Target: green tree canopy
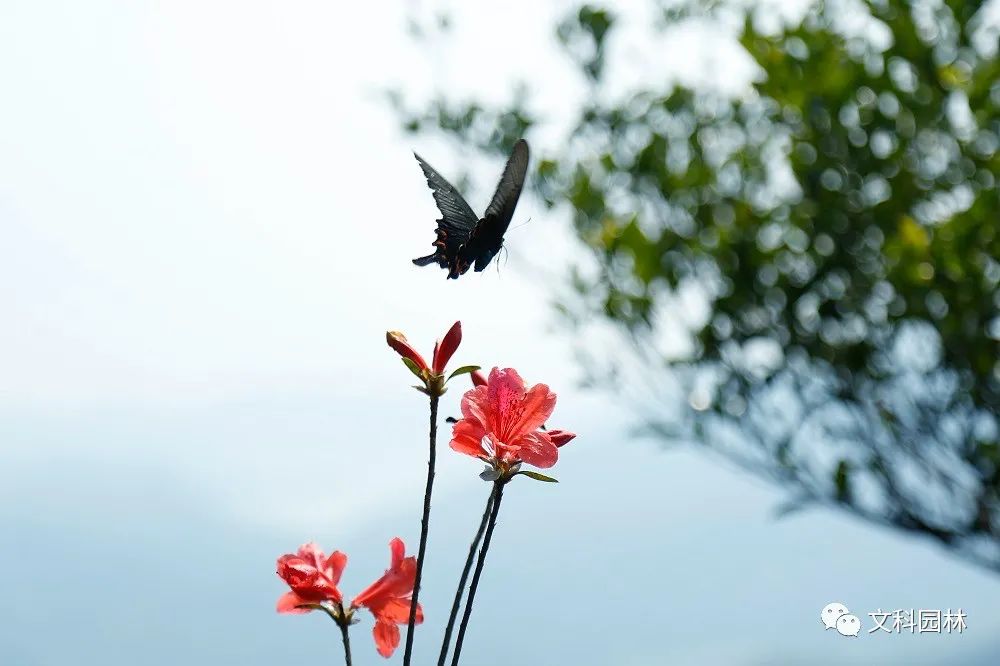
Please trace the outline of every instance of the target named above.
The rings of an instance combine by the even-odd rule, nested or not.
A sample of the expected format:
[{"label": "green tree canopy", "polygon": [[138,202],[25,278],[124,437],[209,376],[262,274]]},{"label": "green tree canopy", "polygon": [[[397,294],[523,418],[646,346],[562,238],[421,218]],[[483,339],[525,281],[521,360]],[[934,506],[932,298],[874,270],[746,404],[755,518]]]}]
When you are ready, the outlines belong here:
[{"label": "green tree canopy", "polygon": [[[664,83],[654,70],[628,99],[607,102],[604,62],[616,39],[614,12],[582,5],[554,30],[594,90],[589,103],[578,110],[565,145],[535,161],[534,190],[550,209],[569,209],[578,236],[593,262],[568,270],[573,296],[559,301],[568,323],[581,326],[596,315],[628,341],[621,354],[586,357],[591,372],[637,367],[653,382],[667,376],[687,399],[682,411],[664,397],[646,401],[645,417],[654,430],[700,443],[789,488],[789,509],[812,504],[834,505],[872,522],[932,537],[956,552],[1000,573],[1000,206],[1000,66],[997,31],[976,2],[884,0],[812,7],[800,22],[765,32],[748,12],[738,40],[764,72],[748,94],[733,98]],[[465,100],[440,99],[425,109],[409,111],[397,100],[403,121],[411,131],[445,131],[484,150],[504,152],[536,123],[526,91],[511,108],[491,108]],[[734,10],[732,4],[664,11],[665,25]],[[685,321],[683,351],[664,352],[658,342],[666,326]],[[679,295],[693,291],[705,305],[706,315],[681,317]]]}]

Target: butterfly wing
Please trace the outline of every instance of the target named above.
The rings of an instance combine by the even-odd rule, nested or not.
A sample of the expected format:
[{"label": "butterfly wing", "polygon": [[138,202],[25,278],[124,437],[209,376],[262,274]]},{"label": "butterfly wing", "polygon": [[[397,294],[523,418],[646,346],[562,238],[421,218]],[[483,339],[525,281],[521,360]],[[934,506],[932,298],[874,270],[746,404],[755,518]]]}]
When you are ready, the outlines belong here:
[{"label": "butterfly wing", "polygon": [[499,183],[492,199],[486,210],[485,219],[495,218],[505,231],[511,220],[525,180],[529,159],[528,143],[523,139],[519,139],[515,144],[510,157],[507,162]]},{"label": "butterfly wing", "polygon": [[494,195],[486,210],[480,227],[475,229],[476,244],[480,250],[475,258],[475,271],[483,270],[500,248],[505,234],[511,221],[525,181],[529,159],[528,143],[522,138],[515,143],[512,153],[507,162]]},{"label": "butterfly wing", "polygon": [[431,189],[437,206],[442,215],[436,229],[437,238],[433,244],[436,248],[433,254],[414,259],[413,263],[419,266],[424,266],[436,262],[439,266],[449,269],[449,277],[457,277],[468,269],[468,265],[461,267],[459,263],[459,251],[468,241],[480,220],[454,186],[418,155],[414,153]]}]

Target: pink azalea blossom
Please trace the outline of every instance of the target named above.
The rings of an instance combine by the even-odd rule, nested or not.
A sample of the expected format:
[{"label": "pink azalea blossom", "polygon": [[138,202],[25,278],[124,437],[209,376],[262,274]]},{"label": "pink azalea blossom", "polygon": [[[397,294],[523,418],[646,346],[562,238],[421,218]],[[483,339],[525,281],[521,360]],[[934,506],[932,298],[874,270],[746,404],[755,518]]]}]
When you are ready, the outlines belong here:
[{"label": "pink azalea blossom", "polygon": [[315,543],[308,543],[301,546],[296,554],[286,554],[277,559],[277,574],[292,588],[278,600],[277,609],[278,613],[305,613],[315,609],[300,606],[328,602],[342,603],[342,596],[337,586],[347,562],[347,556],[339,551],[334,551],[328,558]]},{"label": "pink azalea blossom", "polygon": [[508,465],[524,462],[543,469],[553,466],[558,458],[558,448],[576,436],[564,431],[556,431],[556,438],[541,428],[553,412],[557,396],[544,384],[538,384],[526,389],[523,379],[514,369],[492,368],[485,385],[477,386],[465,393],[461,402],[463,418],[454,424],[451,448],[461,453],[486,460],[498,461]]},{"label": "pink azalea blossom", "polygon": [[[410,610],[412,602],[411,597],[415,582],[417,565],[415,556],[405,557],[405,546],[401,539],[395,538],[390,542],[391,558],[390,568],[385,571],[384,575],[355,597],[351,604],[351,608],[367,607],[375,617],[376,621],[373,631],[374,640],[379,654],[386,658],[390,657],[398,646],[400,641],[400,633],[398,625],[408,623]],[[418,603],[415,622],[419,624],[423,621],[423,612]]]}]

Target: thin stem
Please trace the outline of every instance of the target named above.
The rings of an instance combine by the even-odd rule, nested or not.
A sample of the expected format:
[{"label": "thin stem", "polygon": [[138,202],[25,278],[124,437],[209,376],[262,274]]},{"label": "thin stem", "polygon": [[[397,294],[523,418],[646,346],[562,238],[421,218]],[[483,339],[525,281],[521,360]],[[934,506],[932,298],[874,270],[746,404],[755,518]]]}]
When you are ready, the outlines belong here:
[{"label": "thin stem", "polygon": [[458,666],[465,634],[473,606],[474,599],[485,562],[486,555],[488,551],[500,508],[505,480],[499,479],[495,482],[494,497],[488,524],[478,558],[463,616],[460,626],[451,666]]},{"label": "thin stem", "polygon": [[427,541],[436,456],[437,421],[439,396],[432,392],[430,398],[429,445],[428,468],[421,525],[421,533],[417,559],[417,566],[407,627],[407,631],[403,665],[409,666],[411,660],[415,619],[416,615]]},{"label": "thin stem", "polygon": [[472,567],[476,552],[488,524],[496,492],[497,486],[494,486],[488,498],[478,530],[474,539],[470,545],[468,554],[455,595],[449,618],[444,636],[438,661],[438,666],[444,666],[450,645],[452,634],[457,617],[468,576]]},{"label": "thin stem", "polygon": [[343,621],[345,622],[338,622],[341,630],[345,654],[345,666],[352,666],[352,660],[349,635],[348,628],[349,630],[349,622]]},{"label": "thin stem", "polygon": [[350,624],[350,618],[345,611],[341,602],[336,602],[336,608],[332,609],[328,606],[324,604],[311,604],[307,606],[300,606],[300,608],[307,607],[323,611],[340,627],[344,648],[346,666],[352,666],[352,659],[348,631]]}]

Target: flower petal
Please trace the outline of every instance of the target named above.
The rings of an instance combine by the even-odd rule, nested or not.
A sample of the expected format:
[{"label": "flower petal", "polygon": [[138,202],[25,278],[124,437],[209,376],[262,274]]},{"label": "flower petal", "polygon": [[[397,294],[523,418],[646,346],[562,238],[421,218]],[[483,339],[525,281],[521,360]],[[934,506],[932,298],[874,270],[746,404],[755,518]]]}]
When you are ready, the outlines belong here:
[{"label": "flower petal", "polygon": [[405,335],[397,331],[387,331],[386,336],[387,344],[398,353],[401,357],[408,358],[412,361],[422,370],[428,370],[429,366],[419,353],[409,343]]},{"label": "flower petal", "polygon": [[546,431],[555,447],[561,447],[576,438],[576,434],[571,432],[558,429]]},{"label": "flower petal", "polygon": [[406,597],[411,594],[415,583],[416,571],[416,556],[410,556],[402,560],[397,568],[392,570],[384,577],[383,586],[378,597],[368,604],[371,609],[382,605],[390,599]]},{"label": "flower petal", "polygon": [[542,431],[536,431],[520,437],[516,443],[520,448],[518,455],[522,461],[539,468],[551,468],[558,460],[558,449],[551,441],[548,434]]},{"label": "flower petal", "polygon": [[368,606],[371,601],[377,598],[384,586],[383,578],[378,579],[358,594],[351,602],[351,608],[357,608],[363,606]]},{"label": "flower petal", "polygon": [[507,401],[516,401],[524,395],[525,389],[524,381],[516,370],[512,368],[502,368],[494,367],[491,371],[487,381],[489,403],[494,406]]},{"label": "flower petal", "polygon": [[338,584],[342,575],[344,569],[347,563],[347,555],[340,551],[334,551],[325,562],[324,571],[330,580],[334,585]]},{"label": "flower petal", "polygon": [[320,573],[313,565],[296,555],[287,554],[280,557],[277,561],[276,573],[280,577],[293,588],[304,585],[313,585],[320,577]]},{"label": "flower petal", "polygon": [[469,390],[463,396],[461,402],[461,408],[464,419],[476,421],[486,428],[489,418],[489,398],[487,386],[480,386]]},{"label": "flower petal", "polygon": [[395,623],[383,621],[378,618],[373,629],[373,634],[378,653],[385,658],[391,657],[400,642],[400,632],[398,627]]},{"label": "flower petal", "polygon": [[391,553],[391,569],[398,569],[405,556],[405,546],[403,542],[400,538],[396,537],[391,540],[389,544]]},{"label": "flower petal", "polygon": [[556,394],[550,391],[548,386],[544,384],[536,384],[526,392],[513,421],[508,425],[509,429],[505,434],[512,439],[524,434],[537,430],[551,416],[556,404]]},{"label": "flower petal", "polygon": [[305,561],[311,566],[318,570],[322,568],[325,555],[320,547],[314,542],[309,542],[299,547],[297,553],[298,557]]},{"label": "flower petal", "polygon": [[440,344],[435,346],[435,352],[433,358],[433,371],[438,374],[443,373],[447,364],[460,344],[462,338],[461,321],[456,321],[446,334]]},{"label": "flower petal", "polygon": [[486,433],[480,424],[476,421],[463,419],[454,425],[450,447],[457,452],[475,457],[479,457],[484,453],[481,442]]},{"label": "flower petal", "polygon": [[307,600],[303,599],[293,592],[287,592],[279,598],[276,608],[278,613],[287,614],[302,614],[311,612],[311,608],[297,608],[297,606],[313,603]]},{"label": "flower petal", "polygon": [[501,369],[493,368],[489,375],[485,402],[482,406],[486,418],[483,422],[487,429],[500,437],[501,441],[506,442],[516,437],[511,427],[517,420],[524,394],[524,382],[515,370],[508,368]]},{"label": "flower petal", "polygon": [[294,570],[300,573],[304,574],[315,568],[296,554],[284,554],[277,559],[276,566],[277,572],[282,578],[286,578],[286,573],[290,570]]},{"label": "flower petal", "polygon": [[480,371],[476,370],[469,374],[474,387],[485,386],[487,385],[487,380],[485,376]]},{"label": "flower petal", "polygon": [[[412,603],[412,599],[397,598],[388,601],[377,609],[376,615],[382,620],[395,622],[399,624],[407,624]],[[415,622],[417,624],[422,623],[424,618],[422,609],[418,603]]]},{"label": "flower petal", "polygon": [[351,605],[353,609],[363,605],[375,612],[382,606],[393,598],[407,596],[412,592],[415,583],[416,571],[416,557],[405,557],[405,546],[399,538],[394,538],[390,544],[392,555],[392,563],[390,568],[377,580],[355,597]]}]

